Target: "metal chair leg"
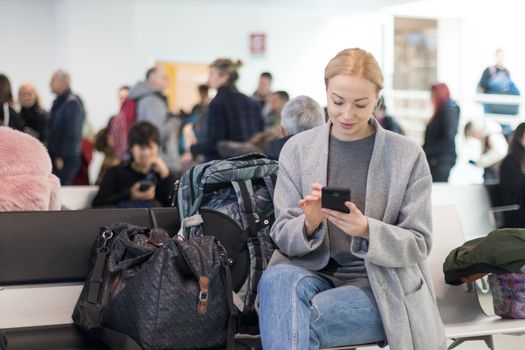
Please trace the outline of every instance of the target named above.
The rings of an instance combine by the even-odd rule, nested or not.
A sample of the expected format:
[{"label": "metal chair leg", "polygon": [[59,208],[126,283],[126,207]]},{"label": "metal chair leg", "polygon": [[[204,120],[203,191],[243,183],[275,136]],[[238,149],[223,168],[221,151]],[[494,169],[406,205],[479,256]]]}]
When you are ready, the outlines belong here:
[{"label": "metal chair leg", "polygon": [[495,350],[494,346],[493,337],[492,335],[486,335],[484,336],[470,337],[455,339],[453,339],[453,343],[447,348],[450,350],[455,348],[461,344],[466,341],[483,340],[490,350]]}]

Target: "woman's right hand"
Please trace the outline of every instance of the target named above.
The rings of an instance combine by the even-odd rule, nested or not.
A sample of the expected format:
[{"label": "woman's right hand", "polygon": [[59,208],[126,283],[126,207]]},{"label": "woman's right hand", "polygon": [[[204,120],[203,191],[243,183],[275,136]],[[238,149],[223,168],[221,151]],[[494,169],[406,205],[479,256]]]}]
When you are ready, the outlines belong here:
[{"label": "woman's right hand", "polygon": [[321,205],[322,187],[324,186],[318,183],[314,183],[312,186],[312,192],[299,201],[299,206],[303,211],[305,215],[305,224],[306,232],[308,236],[312,234],[319,226],[323,220],[323,216],[321,212]]}]

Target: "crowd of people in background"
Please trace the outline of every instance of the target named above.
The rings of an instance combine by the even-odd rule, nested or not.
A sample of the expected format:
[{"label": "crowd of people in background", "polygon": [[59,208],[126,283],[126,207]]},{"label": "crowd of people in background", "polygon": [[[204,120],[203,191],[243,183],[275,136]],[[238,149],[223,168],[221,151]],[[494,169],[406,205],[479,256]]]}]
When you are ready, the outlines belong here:
[{"label": "crowd of people in background", "polygon": [[[35,86],[29,83],[20,84],[16,103],[8,77],[0,73],[0,125],[24,132],[39,140],[47,149],[53,173],[60,181],[60,185],[95,184],[101,187],[92,206],[148,206],[167,205],[167,182],[179,177],[182,172],[197,163],[255,152],[265,153],[268,157],[277,160],[283,146],[292,136],[325,123],[328,119],[326,110],[308,96],[291,97],[285,90],[272,91],[273,75],[268,72],[261,73],[254,93],[250,97],[236,88],[242,62],[221,57],[210,64],[208,81],[197,86],[198,101],[189,112],[171,113],[165,93],[169,83],[167,72],[163,66],[157,65],[147,70],[144,80],[130,87],[123,84],[118,90],[120,110],[109,118],[106,126],[93,135],[86,118],[86,109],[80,96],[72,90],[70,74],[60,69],[54,72],[50,81],[50,88],[55,97],[49,112],[43,107]],[[483,169],[484,180],[501,180],[502,186],[509,187],[509,177],[525,183],[523,172],[511,172],[524,166],[518,158],[523,155],[523,137],[519,139],[520,126],[516,131],[510,147],[504,135],[505,127],[487,118],[469,121],[464,128],[465,144],[470,164]],[[457,161],[456,138],[460,124],[460,108],[445,83],[435,83],[430,88],[433,110],[425,129],[423,147],[434,182],[447,182]],[[492,93],[498,89],[506,89],[513,94],[517,89],[510,79],[510,74],[503,64],[503,52],[499,49],[496,54],[496,65],[486,68],[479,83],[479,92]],[[374,117],[382,128],[404,136],[405,131],[399,122],[389,113],[382,95],[374,109]],[[103,153],[104,158],[97,179],[88,179],[88,169],[94,150]],[[499,108],[495,105],[485,105],[485,110]],[[214,97],[210,97],[210,89],[217,91]]]}]

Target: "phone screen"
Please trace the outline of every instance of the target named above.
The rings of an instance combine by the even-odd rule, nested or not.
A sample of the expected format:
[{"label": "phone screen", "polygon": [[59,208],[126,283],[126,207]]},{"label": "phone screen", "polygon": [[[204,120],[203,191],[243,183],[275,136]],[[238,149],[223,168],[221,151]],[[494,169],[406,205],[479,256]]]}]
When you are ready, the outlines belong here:
[{"label": "phone screen", "polygon": [[322,207],[325,208],[347,213],[351,212],[344,203],[351,200],[351,192],[349,188],[344,188],[328,187],[326,186],[322,188]]}]

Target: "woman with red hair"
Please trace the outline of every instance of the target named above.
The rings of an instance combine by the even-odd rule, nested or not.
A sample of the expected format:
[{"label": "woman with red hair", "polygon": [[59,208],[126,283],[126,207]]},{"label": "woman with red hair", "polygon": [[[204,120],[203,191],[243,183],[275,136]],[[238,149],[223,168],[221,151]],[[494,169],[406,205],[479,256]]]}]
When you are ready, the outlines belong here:
[{"label": "woman with red hair", "polygon": [[433,115],[427,125],[425,133],[425,139],[423,147],[429,164],[433,182],[447,182],[449,177],[450,172],[456,161],[455,137],[457,133],[460,109],[456,102],[450,98],[450,93],[447,85],[443,83],[436,83],[431,86],[431,97],[434,110]]}]

